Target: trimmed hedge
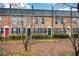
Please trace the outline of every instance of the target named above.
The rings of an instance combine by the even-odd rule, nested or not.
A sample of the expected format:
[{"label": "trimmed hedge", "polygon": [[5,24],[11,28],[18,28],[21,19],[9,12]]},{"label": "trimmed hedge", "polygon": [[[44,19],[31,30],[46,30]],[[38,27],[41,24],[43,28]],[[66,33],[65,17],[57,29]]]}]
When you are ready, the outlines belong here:
[{"label": "trimmed hedge", "polygon": [[[54,33],[53,36],[53,38],[68,38],[68,35],[64,33]],[[79,33],[76,33],[71,36],[74,36],[76,38],[78,38],[79,37]]]},{"label": "trimmed hedge", "polygon": [[46,34],[32,34],[32,38],[36,39],[37,38],[48,38],[48,35]]},{"label": "trimmed hedge", "polygon": [[54,33],[53,36],[53,38],[68,38],[68,35],[64,33]]},{"label": "trimmed hedge", "polygon": [[27,37],[25,35],[21,36],[23,35],[11,35],[10,34],[9,39],[19,40],[23,38],[24,39]]}]

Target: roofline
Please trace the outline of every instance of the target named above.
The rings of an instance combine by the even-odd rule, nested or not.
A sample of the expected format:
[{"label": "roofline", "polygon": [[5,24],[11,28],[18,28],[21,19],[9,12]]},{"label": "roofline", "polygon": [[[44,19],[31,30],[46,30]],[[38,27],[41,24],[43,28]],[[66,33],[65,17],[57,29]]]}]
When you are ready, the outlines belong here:
[{"label": "roofline", "polygon": [[[35,11],[53,11],[51,10],[46,9],[48,10],[45,9],[32,9]],[[33,10],[31,9],[27,9],[15,8],[11,8],[11,10]],[[55,11],[60,11],[67,12],[71,12],[68,10],[52,10]],[[10,8],[0,8],[1,11],[1,9],[10,10]],[[72,12],[76,12],[78,11],[74,11]]]}]

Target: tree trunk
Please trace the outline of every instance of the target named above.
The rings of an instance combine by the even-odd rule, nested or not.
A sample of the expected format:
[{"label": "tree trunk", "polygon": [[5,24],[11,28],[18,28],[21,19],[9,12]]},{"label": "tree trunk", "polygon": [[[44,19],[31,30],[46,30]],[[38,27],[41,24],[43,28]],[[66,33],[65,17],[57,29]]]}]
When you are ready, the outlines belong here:
[{"label": "tree trunk", "polygon": [[78,56],[78,51],[76,46],[74,45],[73,45],[75,52],[75,56]]},{"label": "tree trunk", "polygon": [[24,43],[25,51],[27,51],[28,47],[29,40],[29,36],[26,41]]},{"label": "tree trunk", "polygon": [[75,50],[75,56],[78,56],[78,52],[79,51]]}]

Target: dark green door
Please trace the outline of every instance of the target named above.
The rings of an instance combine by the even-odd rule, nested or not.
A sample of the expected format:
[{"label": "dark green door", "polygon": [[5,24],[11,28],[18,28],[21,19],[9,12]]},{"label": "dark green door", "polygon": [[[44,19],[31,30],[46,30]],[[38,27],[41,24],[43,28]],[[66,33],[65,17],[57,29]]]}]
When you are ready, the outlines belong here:
[{"label": "dark green door", "polygon": [[30,36],[31,34],[31,29],[29,27],[27,30],[27,35]]},{"label": "dark green door", "polygon": [[48,36],[51,36],[51,28],[48,28]]}]

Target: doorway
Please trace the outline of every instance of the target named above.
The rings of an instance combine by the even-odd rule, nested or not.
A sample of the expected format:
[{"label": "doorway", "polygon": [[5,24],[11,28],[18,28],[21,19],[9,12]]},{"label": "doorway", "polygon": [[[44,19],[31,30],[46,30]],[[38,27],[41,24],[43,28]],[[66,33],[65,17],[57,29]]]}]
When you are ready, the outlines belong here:
[{"label": "doorway", "polygon": [[9,37],[9,28],[4,28],[4,37]]}]

